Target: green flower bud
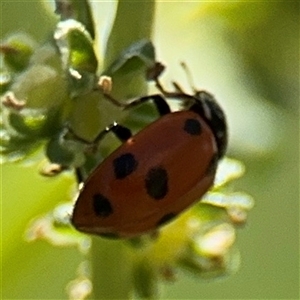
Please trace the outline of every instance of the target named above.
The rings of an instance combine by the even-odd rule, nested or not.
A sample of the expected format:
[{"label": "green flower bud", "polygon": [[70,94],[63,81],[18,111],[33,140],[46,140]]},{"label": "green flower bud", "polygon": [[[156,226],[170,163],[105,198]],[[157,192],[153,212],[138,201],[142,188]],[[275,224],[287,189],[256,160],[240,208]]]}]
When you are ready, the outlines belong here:
[{"label": "green flower bud", "polygon": [[16,34],[11,36],[5,41],[0,45],[0,53],[4,53],[4,61],[8,67],[12,69],[15,72],[19,72],[25,69],[28,65],[32,54],[36,46],[34,41],[27,35],[23,34]]}]

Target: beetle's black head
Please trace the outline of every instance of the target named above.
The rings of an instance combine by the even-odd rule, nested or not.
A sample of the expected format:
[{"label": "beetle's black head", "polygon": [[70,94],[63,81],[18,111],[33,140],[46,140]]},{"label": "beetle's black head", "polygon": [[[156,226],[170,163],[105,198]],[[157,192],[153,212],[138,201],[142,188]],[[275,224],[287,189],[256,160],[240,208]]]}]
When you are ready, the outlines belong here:
[{"label": "beetle's black head", "polygon": [[194,95],[195,100],[194,104],[189,109],[196,112],[202,117],[203,117],[211,128],[216,139],[217,144],[218,148],[219,158],[223,157],[226,151],[227,147],[227,129],[226,118],[224,113],[222,109],[211,94],[205,91],[197,91]]}]

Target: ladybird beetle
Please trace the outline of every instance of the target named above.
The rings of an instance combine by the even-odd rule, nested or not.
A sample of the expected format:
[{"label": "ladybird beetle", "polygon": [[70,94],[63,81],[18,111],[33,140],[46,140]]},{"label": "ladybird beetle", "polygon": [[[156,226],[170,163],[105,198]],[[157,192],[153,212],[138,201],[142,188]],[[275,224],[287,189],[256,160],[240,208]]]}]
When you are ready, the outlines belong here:
[{"label": "ladybird beetle", "polygon": [[[185,94],[174,82],[175,92],[166,92],[156,76],[155,81],[160,94],[150,95],[133,100],[125,104],[120,103],[109,95],[104,93],[109,100],[127,109],[148,101],[153,101],[161,117],[133,136],[129,129],[118,124],[114,123],[101,132],[97,138],[98,143],[107,132],[112,132],[124,143],[101,162],[84,183],[75,205],[71,221],[75,228],[83,232],[113,238],[132,238],[152,231],[172,220],[176,216],[203,196],[213,184],[218,161],[224,155],[227,144],[227,130],[225,116],[222,110],[212,95],[207,92],[194,90],[194,95]],[[165,99],[178,99],[185,104],[185,109],[172,113]]]}]

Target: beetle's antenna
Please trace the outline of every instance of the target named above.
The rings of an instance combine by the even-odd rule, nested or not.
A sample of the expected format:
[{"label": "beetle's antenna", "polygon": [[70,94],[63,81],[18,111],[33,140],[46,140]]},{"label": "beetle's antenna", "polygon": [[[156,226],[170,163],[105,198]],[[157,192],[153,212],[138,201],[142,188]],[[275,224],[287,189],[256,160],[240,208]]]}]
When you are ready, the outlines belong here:
[{"label": "beetle's antenna", "polygon": [[177,82],[173,81],[172,83],[176,91],[176,92],[184,94],[184,92],[182,88],[181,87]]},{"label": "beetle's antenna", "polygon": [[184,71],[187,77],[188,81],[188,82],[194,93],[198,92],[197,91],[197,89],[195,87],[191,71],[190,70],[186,64],[185,62],[181,62],[180,64]]}]

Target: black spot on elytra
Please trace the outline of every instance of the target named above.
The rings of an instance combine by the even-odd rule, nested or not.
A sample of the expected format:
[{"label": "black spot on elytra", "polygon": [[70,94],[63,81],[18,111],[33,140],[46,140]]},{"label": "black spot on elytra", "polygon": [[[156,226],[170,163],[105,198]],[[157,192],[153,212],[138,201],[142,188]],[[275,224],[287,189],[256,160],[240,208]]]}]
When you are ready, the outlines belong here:
[{"label": "black spot on elytra", "polygon": [[160,167],[154,167],[156,168],[151,168],[148,172],[145,179],[145,185],[147,192],[148,195],[153,198],[157,200],[159,200],[165,197],[168,192],[168,176],[167,172],[164,168]]},{"label": "black spot on elytra", "polygon": [[125,153],[114,159],[113,164],[115,176],[118,179],[123,179],[129,175],[136,170],[138,163],[133,154],[129,153]]},{"label": "black spot on elytra", "polygon": [[113,209],[110,202],[107,198],[100,194],[95,194],[93,197],[93,207],[95,214],[99,217],[107,217],[113,213]]},{"label": "black spot on elytra", "polygon": [[183,130],[185,131],[191,135],[200,135],[202,130],[200,122],[196,119],[187,119],[185,122]]},{"label": "black spot on elytra", "polygon": [[157,227],[164,225],[172,220],[172,219],[177,215],[173,213],[169,213],[165,215],[157,222]]}]

